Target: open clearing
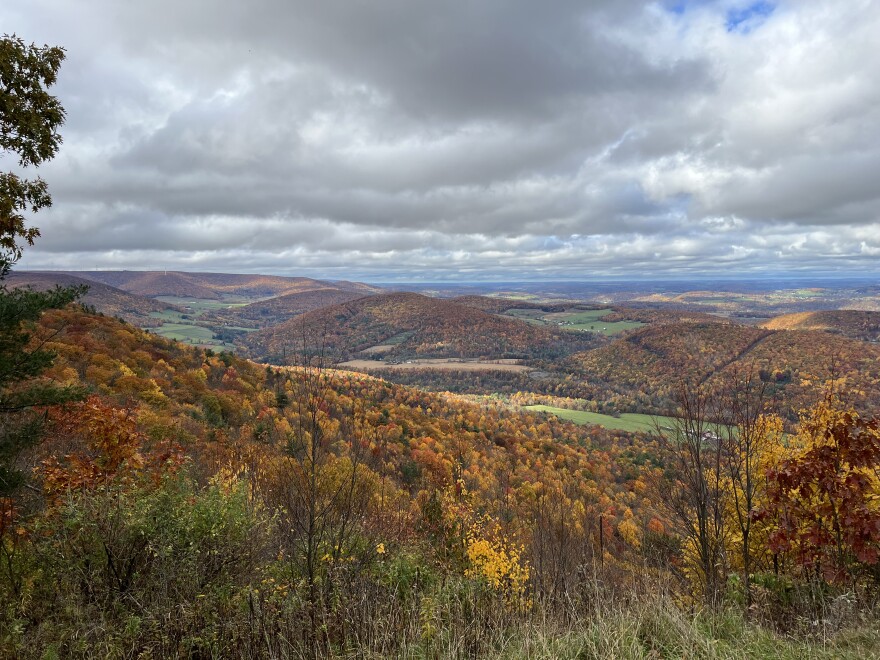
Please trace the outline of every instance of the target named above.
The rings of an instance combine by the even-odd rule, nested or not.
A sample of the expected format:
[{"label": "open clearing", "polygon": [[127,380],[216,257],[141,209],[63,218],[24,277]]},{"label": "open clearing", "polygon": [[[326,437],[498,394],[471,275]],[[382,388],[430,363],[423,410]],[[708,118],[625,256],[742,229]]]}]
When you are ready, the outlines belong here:
[{"label": "open clearing", "polygon": [[354,370],[369,369],[385,370],[392,369],[435,369],[469,371],[484,370],[513,371],[528,371],[533,368],[518,364],[514,360],[480,361],[462,361],[452,358],[442,358],[438,359],[421,359],[395,364],[377,360],[352,360],[339,364],[337,368]]},{"label": "open clearing", "polygon": [[562,312],[545,313],[540,310],[528,309],[511,309],[504,313],[534,325],[546,325],[555,326],[562,330],[576,332],[592,332],[608,336],[612,336],[628,330],[643,327],[643,323],[636,321],[603,322],[602,318],[614,310],[607,309],[579,310],[575,309]]},{"label": "open clearing", "polygon": [[527,410],[551,413],[560,418],[582,425],[599,425],[611,430],[619,430],[629,432],[656,432],[658,423],[661,427],[673,428],[677,420],[668,417],[631,413],[623,413],[619,418],[598,413],[561,408],[543,405],[523,406]]},{"label": "open clearing", "polygon": [[216,339],[214,334],[207,328],[190,324],[172,323],[165,322],[162,326],[149,329],[152,333],[167,338],[194,345],[217,348],[225,350],[232,350],[234,347]]},{"label": "open clearing", "polygon": [[184,298],[172,296],[159,296],[154,299],[182,308],[188,315],[197,316],[208,311],[222,310],[244,306],[252,302],[264,299],[261,298],[247,298],[240,296],[224,296],[222,300],[217,300],[190,298]]},{"label": "open clearing", "polygon": [[395,345],[387,344],[382,344],[380,345],[376,345],[360,351],[360,353],[368,355],[384,354],[391,351],[397,347]]}]

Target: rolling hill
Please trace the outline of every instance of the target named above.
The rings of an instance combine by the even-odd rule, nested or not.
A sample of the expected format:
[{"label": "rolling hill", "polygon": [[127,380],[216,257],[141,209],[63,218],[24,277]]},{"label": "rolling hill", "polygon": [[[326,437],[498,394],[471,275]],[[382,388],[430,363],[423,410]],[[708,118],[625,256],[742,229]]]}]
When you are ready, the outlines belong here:
[{"label": "rolling hill", "polygon": [[650,325],[682,323],[731,323],[727,319],[698,311],[669,308],[639,308],[614,306],[611,313],[603,319],[609,322],[626,321],[637,321]]},{"label": "rolling hill", "polygon": [[662,412],[668,411],[678,384],[682,381],[690,385],[703,384],[719,392],[725,387],[725,377],[736,371],[742,373],[751,370],[763,381],[788,418],[794,420],[798,411],[818,399],[833,376],[839,391],[843,383],[847,398],[859,409],[876,408],[880,403],[880,346],[821,331],[790,330],[782,331],[723,323],[680,323],[649,326],[600,348],[572,356],[568,362],[582,379],[601,389],[601,398],[614,402],[623,410]]},{"label": "rolling hill", "polygon": [[816,330],[829,332],[860,340],[875,341],[880,340],[880,312],[848,310],[839,310],[835,311],[823,311],[788,314],[774,318],[765,323],[763,327],[774,330]]},{"label": "rolling hill", "polygon": [[[528,309],[549,312],[557,312],[562,311],[566,308],[565,304],[550,303],[544,304],[533,303],[515,299],[498,297],[494,297],[475,295],[467,295],[465,296],[460,296],[450,299],[450,302],[470,307],[491,313],[500,314],[511,309]],[[572,307],[572,302],[567,304]]]},{"label": "rolling hill", "polygon": [[131,323],[143,326],[155,325],[156,321],[149,315],[153,312],[160,312],[168,310],[178,310],[174,306],[146,297],[130,293],[109,285],[89,280],[66,273],[46,272],[13,271],[8,277],[6,281],[11,288],[30,287],[36,290],[45,290],[60,286],[70,286],[87,285],[89,289],[85,296],[81,299],[82,303],[93,307],[99,312],[111,316],[119,317]]},{"label": "rolling hill", "polygon": [[313,311],[276,326],[251,333],[242,340],[252,356],[276,359],[302,345],[304,336],[311,346],[321,345],[336,358],[347,358],[367,349],[382,346],[381,352],[390,357],[420,356],[425,357],[558,357],[594,345],[596,340],[529,325],[519,320],[498,316],[470,307],[413,293],[392,293],[367,297]]},{"label": "rolling hill", "polygon": [[301,292],[289,293],[243,306],[209,312],[199,317],[203,323],[250,328],[261,328],[281,323],[301,314],[332,305],[348,302],[369,295],[361,292],[341,290],[334,288],[320,288]]},{"label": "rolling hill", "polygon": [[367,293],[379,291],[376,287],[359,283],[343,282],[335,284],[303,277],[289,277],[241,274],[177,272],[173,271],[84,271],[69,273],[75,276],[109,285],[139,295],[153,297],[162,296],[189,297],[203,299],[217,299],[229,295],[257,298],[262,298],[290,293],[326,288]]}]

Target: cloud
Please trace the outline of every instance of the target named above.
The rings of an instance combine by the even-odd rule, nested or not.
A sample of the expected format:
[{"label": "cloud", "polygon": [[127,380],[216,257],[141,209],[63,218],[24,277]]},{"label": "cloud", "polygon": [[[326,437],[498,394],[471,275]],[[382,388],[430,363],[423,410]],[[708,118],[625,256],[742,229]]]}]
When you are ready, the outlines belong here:
[{"label": "cloud", "polygon": [[0,22],[31,41],[63,44],[70,53],[56,90],[68,110],[64,150],[42,172],[55,196],[55,206],[35,219],[45,236],[21,263],[27,267],[140,267],[325,274],[383,279],[426,273],[443,277],[565,277],[715,272],[721,262],[728,273],[835,271],[876,272],[880,193],[875,181],[880,161],[880,67],[874,54],[880,9],[875,2],[705,0],[672,3],[629,0],[561,1],[547,7],[527,0],[443,3],[403,0],[351,3],[278,0],[121,3],[104,0],[77,4],[56,0],[12,0],[0,8]]}]

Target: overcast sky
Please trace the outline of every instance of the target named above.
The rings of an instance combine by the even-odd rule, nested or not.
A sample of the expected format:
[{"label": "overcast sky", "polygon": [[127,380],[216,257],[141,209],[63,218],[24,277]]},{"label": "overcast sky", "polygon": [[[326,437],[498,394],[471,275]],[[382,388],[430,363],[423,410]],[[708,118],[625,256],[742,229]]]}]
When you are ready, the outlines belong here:
[{"label": "overcast sky", "polygon": [[880,0],[791,0],[771,1],[503,0],[2,0],[0,31],[68,49],[55,92],[68,110],[62,152],[39,172],[49,183],[56,205],[34,218],[44,234],[19,267],[167,269],[270,273],[366,279],[514,279],[832,272],[880,273]]}]

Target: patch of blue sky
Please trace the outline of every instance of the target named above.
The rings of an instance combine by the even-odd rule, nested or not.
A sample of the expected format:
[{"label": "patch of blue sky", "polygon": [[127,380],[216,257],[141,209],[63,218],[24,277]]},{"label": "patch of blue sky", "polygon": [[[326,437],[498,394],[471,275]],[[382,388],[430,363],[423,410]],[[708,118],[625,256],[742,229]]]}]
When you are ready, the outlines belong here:
[{"label": "patch of blue sky", "polygon": [[693,8],[714,4],[715,4],[717,0],[666,0],[663,4],[666,10],[678,15],[683,15]]},{"label": "patch of blue sky", "polygon": [[774,3],[764,0],[760,0],[744,7],[731,9],[727,12],[726,19],[726,27],[728,32],[733,32],[748,33],[760,26],[772,14],[776,7]]}]

